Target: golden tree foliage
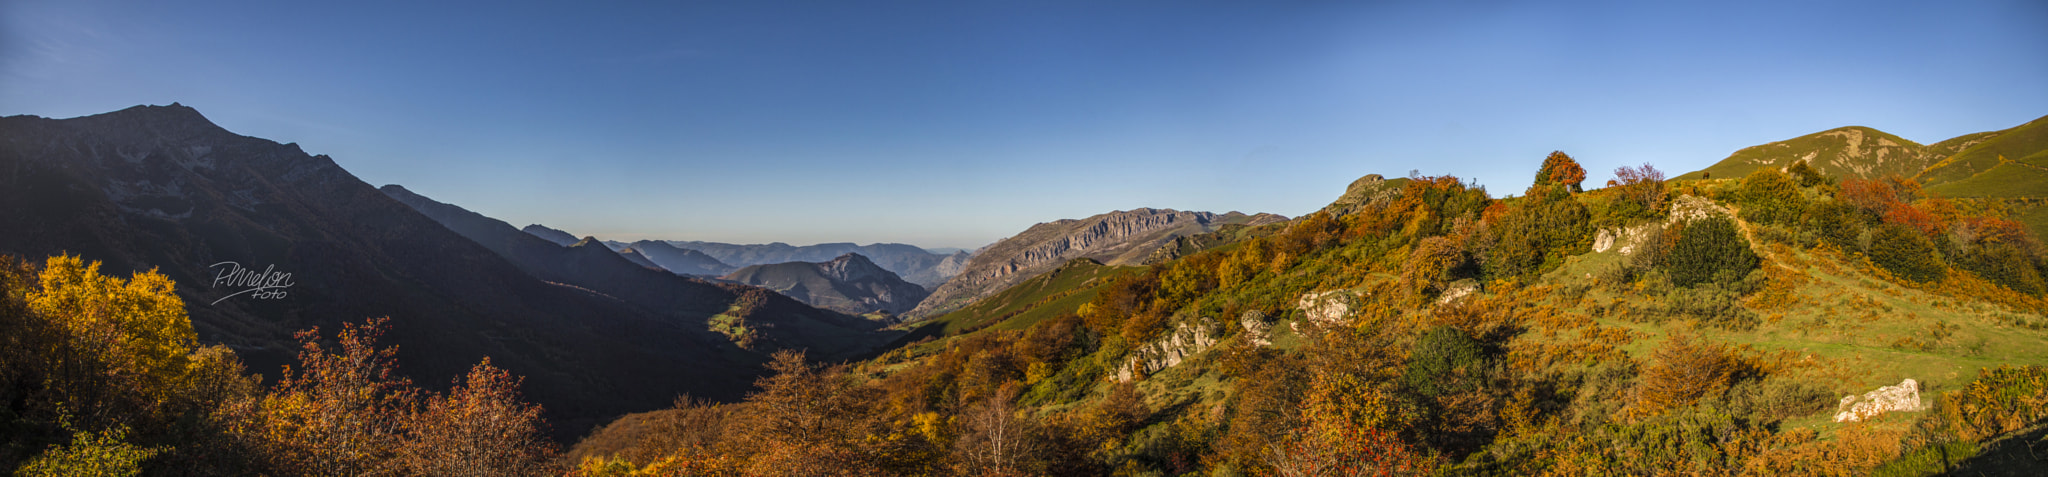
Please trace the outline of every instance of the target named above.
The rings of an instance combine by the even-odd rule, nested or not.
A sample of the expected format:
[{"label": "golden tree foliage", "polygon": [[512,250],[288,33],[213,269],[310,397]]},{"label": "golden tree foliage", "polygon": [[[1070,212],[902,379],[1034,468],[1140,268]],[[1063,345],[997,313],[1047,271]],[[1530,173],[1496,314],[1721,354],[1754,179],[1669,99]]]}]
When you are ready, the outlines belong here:
[{"label": "golden tree foliage", "polygon": [[17,470],[15,475],[23,477],[57,477],[90,476],[122,477],[140,475],[142,462],[163,452],[163,448],[144,448],[127,443],[125,427],[98,432],[76,431],[69,445],[55,446],[27,463]]},{"label": "golden tree foliage", "polygon": [[540,406],[523,402],[517,392],[522,379],[493,366],[486,357],[448,393],[429,396],[422,412],[407,421],[412,442],[402,448],[401,459],[407,468],[424,475],[461,476],[539,475],[549,470],[544,464],[552,453],[552,446],[541,433]]},{"label": "golden tree foliage", "polygon": [[134,379],[140,394],[160,403],[170,399],[185,371],[196,338],[182,300],[175,294],[171,280],[154,270],[138,273],[126,280],[99,274],[100,262],[85,263],[79,256],[60,255],[49,258],[39,276],[39,289],[27,293],[27,303],[33,311],[56,321],[70,335],[110,366],[108,373],[123,379]]}]

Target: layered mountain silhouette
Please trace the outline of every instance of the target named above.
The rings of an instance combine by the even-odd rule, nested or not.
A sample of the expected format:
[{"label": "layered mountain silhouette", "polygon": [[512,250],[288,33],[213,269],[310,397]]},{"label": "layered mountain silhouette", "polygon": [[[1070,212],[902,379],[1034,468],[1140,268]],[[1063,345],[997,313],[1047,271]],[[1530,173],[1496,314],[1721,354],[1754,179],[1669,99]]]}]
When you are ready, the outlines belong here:
[{"label": "layered mountain silhouette", "polygon": [[929,288],[935,287],[960,271],[971,254],[964,252],[947,255],[935,254],[913,245],[890,243],[859,245],[852,243],[830,243],[802,246],[794,246],[779,242],[767,244],[735,244],[695,241],[667,241],[671,246],[703,252],[721,262],[737,267],[794,262],[824,262],[849,253],[856,253],[867,257],[877,265],[896,274],[905,280]]},{"label": "layered mountain silhouette", "polygon": [[[748,390],[764,358],[707,329],[706,321],[744,307],[743,321],[790,321],[788,328],[809,328],[839,315],[785,300],[736,303],[753,288],[645,280],[636,275],[673,276],[635,266],[614,254],[584,254],[508,228],[519,237],[564,251],[515,264],[498,249],[518,255],[540,247],[482,233],[477,240],[450,229],[483,230],[496,224],[450,215],[446,226],[357,179],[326,156],[308,155],[297,146],[233,134],[191,109],[175,103],[62,120],[28,116],[0,117],[0,231],[0,252],[36,259],[65,252],[104,262],[103,272],[116,275],[155,268],[175,280],[203,343],[227,343],[258,372],[274,373],[294,356],[293,331],[380,316],[393,318],[386,343],[398,346],[404,371],[420,383],[446,384],[483,358],[526,378],[525,393],[545,407],[558,432],[577,434],[594,421],[628,411],[663,406],[680,394],[734,400]],[[255,299],[233,286],[213,286],[217,272],[230,264],[292,274],[292,284],[279,299]],[[588,265],[588,270],[544,261],[542,257]],[[629,278],[635,285],[606,285],[606,278]]]},{"label": "layered mountain silhouette", "polygon": [[530,224],[520,230],[562,246],[568,246],[574,244],[579,241],[578,237],[568,232],[561,230],[548,227],[538,224]]},{"label": "layered mountain silhouette", "polygon": [[1272,214],[1247,215],[1239,212],[1221,214],[1163,209],[1140,208],[1097,215],[1082,219],[1069,219],[1037,224],[1018,234],[984,248],[974,255],[963,271],[935,289],[930,297],[904,316],[910,319],[928,318],[948,312],[1034,276],[1047,272],[1074,258],[1090,258],[1109,265],[1142,264],[1153,252],[1176,237],[1211,232],[1230,224],[1256,225],[1284,221],[1285,217]]},{"label": "layered mountain silhouette", "polygon": [[[849,253],[860,254],[904,280],[928,289],[934,288],[961,271],[972,256],[972,252],[954,250],[947,254],[934,253],[912,245],[893,243],[880,243],[865,245],[850,243],[833,243],[799,246],[778,242],[766,244],[735,244],[714,242],[641,240],[636,242],[603,241],[605,245],[615,250],[636,250],[660,266],[677,274],[708,277],[723,276],[745,266],[801,262],[824,262]],[[528,233],[566,245],[577,241],[572,234],[535,223],[523,229]]]},{"label": "layered mountain silhouette", "polygon": [[825,262],[795,262],[747,266],[727,275],[724,279],[744,284],[762,286],[817,307],[855,314],[878,312],[894,315],[912,309],[930,293],[923,288],[908,282],[857,253],[849,253]]},{"label": "layered mountain silhouette", "polygon": [[715,277],[730,273],[738,268],[728,264],[700,251],[676,247],[666,242],[648,240],[636,242],[628,245],[629,249],[644,255],[659,266],[676,274]]},{"label": "layered mountain silhouette", "polygon": [[[638,253],[614,251],[592,236],[564,248],[501,221],[453,205],[438,202],[395,185],[386,185],[381,191],[504,257],[537,278],[587,289],[626,302],[647,312],[704,329],[708,321],[731,310],[751,286],[716,283],[669,273],[645,258],[632,260]],[[811,307],[771,292],[759,306],[771,311],[754,317],[757,331],[749,347],[759,349],[804,349],[820,359],[839,359],[862,353],[889,340],[891,333],[874,333],[882,324],[857,317]]]}]

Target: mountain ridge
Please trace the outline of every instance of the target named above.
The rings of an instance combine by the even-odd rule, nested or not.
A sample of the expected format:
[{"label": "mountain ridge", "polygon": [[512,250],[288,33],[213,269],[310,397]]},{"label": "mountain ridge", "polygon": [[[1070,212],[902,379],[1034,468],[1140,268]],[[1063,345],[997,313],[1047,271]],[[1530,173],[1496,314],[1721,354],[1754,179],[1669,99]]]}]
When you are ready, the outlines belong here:
[{"label": "mountain ridge", "polygon": [[1269,214],[1187,212],[1170,209],[1137,208],[1126,211],[1120,210],[1079,219],[1066,219],[1036,224],[1022,232],[979,250],[958,274],[931,292],[931,296],[904,316],[913,320],[929,318],[948,312],[1041,273],[1047,272],[1074,258],[1091,258],[1109,265],[1141,264],[1152,252],[1174,237],[1209,232],[1228,224],[1254,225],[1284,221],[1285,217]]},{"label": "mountain ridge", "polygon": [[753,265],[741,268],[727,275],[723,279],[745,284],[765,287],[814,306],[852,314],[878,312],[894,315],[912,309],[930,293],[924,288],[906,281],[860,254],[850,252],[823,262],[793,262]]},{"label": "mountain ridge", "polygon": [[[544,405],[557,429],[573,434],[601,418],[664,403],[680,392],[715,399],[738,399],[759,369],[760,356],[724,355],[712,349],[721,341],[677,330],[621,302],[533,278],[495,253],[378,191],[323,155],[308,155],[296,145],[234,134],[213,124],[197,111],[174,103],[66,119],[19,116],[0,118],[0,211],[0,251],[28,258],[69,253],[102,263],[110,275],[157,268],[176,283],[201,342],[230,344],[253,371],[272,373],[293,360],[294,331],[384,316],[393,317],[387,343],[400,347],[406,374],[423,383],[447,383],[487,355],[498,365],[526,377],[525,393]],[[213,286],[211,265],[224,262],[291,273],[296,284],[280,299],[229,298],[239,290]]]}]

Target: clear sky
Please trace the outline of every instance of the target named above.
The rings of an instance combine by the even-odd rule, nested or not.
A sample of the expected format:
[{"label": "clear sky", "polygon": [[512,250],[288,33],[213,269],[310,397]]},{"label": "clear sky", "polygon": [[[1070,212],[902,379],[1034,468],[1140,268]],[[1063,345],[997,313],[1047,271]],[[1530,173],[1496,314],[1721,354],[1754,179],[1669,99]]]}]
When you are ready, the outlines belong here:
[{"label": "clear sky", "polygon": [[425,6],[410,2],[135,2],[0,0],[0,113],[71,117],[144,104],[184,103],[229,129],[322,152],[372,185],[394,184],[519,225],[539,222],[587,236],[742,242],[901,242],[933,247],[977,247],[1046,221],[1139,207],[1304,214],[1325,205],[1361,174],[1450,174],[1478,180],[1497,195],[1520,193],[1547,152],[1564,149],[1586,165],[1598,185],[1616,166],[1649,162],[1674,175],[1704,167],[1743,147],[1848,125],[1872,126],[1922,143],[2020,124],[2048,114],[2048,1],[1916,2],[1516,2],[1510,1],[1314,2],[1093,1],[1087,2],[487,2]]}]

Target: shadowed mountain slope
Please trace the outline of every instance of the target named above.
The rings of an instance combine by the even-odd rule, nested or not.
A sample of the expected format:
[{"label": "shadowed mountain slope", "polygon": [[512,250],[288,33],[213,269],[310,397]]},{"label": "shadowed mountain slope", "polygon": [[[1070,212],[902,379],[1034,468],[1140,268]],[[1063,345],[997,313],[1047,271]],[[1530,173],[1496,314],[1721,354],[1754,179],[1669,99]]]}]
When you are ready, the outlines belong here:
[{"label": "shadowed mountain slope", "polygon": [[[176,281],[202,342],[230,344],[257,371],[272,373],[293,356],[292,331],[379,316],[393,317],[388,342],[399,346],[404,371],[423,384],[444,385],[484,357],[526,378],[525,392],[547,409],[559,432],[579,433],[593,421],[627,411],[662,405],[681,393],[718,399],[740,398],[759,371],[760,355],[737,350],[699,324],[647,312],[628,302],[580,288],[540,281],[518,266],[357,179],[325,156],[308,155],[297,146],[237,135],[216,126],[191,108],[176,105],[135,107],[116,112],[62,120],[28,116],[0,118],[0,231],[0,251],[33,258],[68,252],[103,262],[109,275],[156,268]],[[293,284],[280,299],[253,299],[234,287],[213,285],[218,263],[291,273]],[[675,307],[701,313],[715,304]]]}]

